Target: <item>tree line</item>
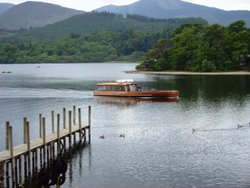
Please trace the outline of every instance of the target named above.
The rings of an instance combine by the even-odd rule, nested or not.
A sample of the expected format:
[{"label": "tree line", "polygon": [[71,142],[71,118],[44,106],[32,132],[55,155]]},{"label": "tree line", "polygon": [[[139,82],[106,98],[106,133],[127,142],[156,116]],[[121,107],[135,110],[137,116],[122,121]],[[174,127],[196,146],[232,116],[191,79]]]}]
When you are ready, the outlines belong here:
[{"label": "tree line", "polygon": [[138,70],[155,71],[177,70],[182,71],[193,71],[208,72],[219,71],[240,70],[247,67],[249,68],[250,52],[250,29],[245,26],[245,22],[241,20],[234,22],[227,26],[223,26],[216,24],[211,25],[191,24],[187,24],[177,28],[169,39],[161,39],[154,48],[147,52],[144,59],[137,67]]},{"label": "tree line", "polygon": [[124,30],[126,31],[114,32],[99,32],[87,35],[82,35],[71,33],[70,37],[52,40],[24,40],[12,37],[11,41],[0,44],[0,63],[44,63],[48,62],[52,63],[57,62],[61,63],[84,62],[94,62],[117,61],[137,61],[142,60],[145,52],[152,48],[159,39],[165,36],[165,32],[157,33],[151,33],[135,32],[132,30]]}]

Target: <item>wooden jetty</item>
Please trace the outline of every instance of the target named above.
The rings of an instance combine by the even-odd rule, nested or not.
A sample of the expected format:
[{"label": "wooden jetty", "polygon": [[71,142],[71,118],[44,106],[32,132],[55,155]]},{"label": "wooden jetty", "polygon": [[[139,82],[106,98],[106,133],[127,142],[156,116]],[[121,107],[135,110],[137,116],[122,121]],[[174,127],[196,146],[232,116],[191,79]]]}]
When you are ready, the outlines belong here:
[{"label": "wooden jetty", "polygon": [[[88,122],[85,124],[82,123],[81,114],[81,107],[76,112],[76,108],[77,107],[73,106],[73,110],[67,112],[65,108],[63,110],[62,118],[60,114],[55,115],[54,111],[51,111],[51,116],[50,123],[52,132],[48,134],[46,123],[46,118],[39,114],[39,125],[38,129],[39,133],[39,138],[30,141],[30,124],[27,118],[23,118],[23,143],[17,146],[13,146],[13,138],[12,127],[10,122],[6,122],[6,144],[5,151],[0,152],[0,175],[1,177],[4,173],[7,180],[11,177],[12,179],[12,186],[19,182],[23,180],[23,175],[26,177],[31,175],[31,173],[37,172],[39,168],[43,167],[47,163],[58,156],[64,151],[72,146],[72,144],[76,143],[77,136],[78,134],[78,141],[81,142],[86,143],[87,139],[88,139],[89,144],[91,139],[91,106],[88,107]],[[9,181],[5,181],[8,183],[0,182],[0,187],[10,187]],[[4,179],[2,176],[0,179]],[[66,119],[68,120],[66,123]]]}]

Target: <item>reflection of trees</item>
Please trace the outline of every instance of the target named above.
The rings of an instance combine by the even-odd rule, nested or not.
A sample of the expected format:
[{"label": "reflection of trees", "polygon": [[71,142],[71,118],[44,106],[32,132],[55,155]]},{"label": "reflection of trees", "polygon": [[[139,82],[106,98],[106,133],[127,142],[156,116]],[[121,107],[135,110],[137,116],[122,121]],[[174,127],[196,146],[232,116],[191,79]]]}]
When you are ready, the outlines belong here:
[{"label": "reflection of trees", "polygon": [[213,101],[224,100],[229,98],[232,100],[242,101],[246,99],[246,98],[250,93],[250,76],[176,76],[174,77],[159,77],[155,77],[155,82],[147,83],[147,87],[153,87],[157,89],[171,89],[180,90],[180,99],[196,100],[202,98],[205,100]]}]

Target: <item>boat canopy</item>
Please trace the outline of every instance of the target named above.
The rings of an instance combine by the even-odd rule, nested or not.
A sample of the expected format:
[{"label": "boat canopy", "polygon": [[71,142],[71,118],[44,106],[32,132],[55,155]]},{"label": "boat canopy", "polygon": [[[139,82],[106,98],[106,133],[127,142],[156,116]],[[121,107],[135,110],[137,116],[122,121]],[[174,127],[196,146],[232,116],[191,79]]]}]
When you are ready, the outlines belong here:
[{"label": "boat canopy", "polygon": [[124,86],[131,85],[131,83],[123,83],[119,82],[121,83],[115,82],[111,83],[98,83],[97,86]]},{"label": "boat canopy", "polygon": [[123,79],[121,80],[116,80],[116,82],[121,83],[133,83],[135,81],[132,79]]}]

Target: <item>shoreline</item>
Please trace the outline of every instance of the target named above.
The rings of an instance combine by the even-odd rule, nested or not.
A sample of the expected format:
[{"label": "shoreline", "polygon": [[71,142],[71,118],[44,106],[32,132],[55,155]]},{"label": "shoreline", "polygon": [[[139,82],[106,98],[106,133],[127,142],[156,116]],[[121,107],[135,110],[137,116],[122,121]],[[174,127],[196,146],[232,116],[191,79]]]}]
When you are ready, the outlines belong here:
[{"label": "shoreline", "polygon": [[139,71],[134,70],[130,71],[125,71],[126,73],[131,74],[140,74],[157,75],[171,75],[182,76],[195,75],[199,76],[206,75],[214,76],[229,75],[250,75],[250,72],[248,71],[243,71],[225,72],[197,72],[179,71],[165,71],[161,72],[153,71]]}]

